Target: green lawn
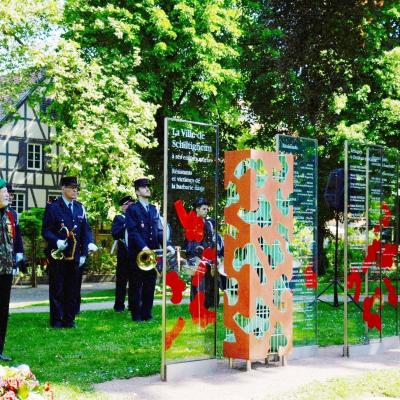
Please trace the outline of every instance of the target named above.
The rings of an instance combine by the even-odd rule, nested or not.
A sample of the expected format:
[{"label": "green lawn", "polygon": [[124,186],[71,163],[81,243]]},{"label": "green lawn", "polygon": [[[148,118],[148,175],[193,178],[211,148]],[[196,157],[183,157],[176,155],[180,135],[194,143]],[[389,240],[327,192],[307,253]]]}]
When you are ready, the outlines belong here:
[{"label": "green lawn", "polygon": [[154,307],[155,320],[151,322],[135,324],[131,321],[129,313],[116,313],[112,310],[82,312],[77,318],[78,329],[53,329],[49,327],[48,313],[11,314],[6,346],[7,353],[13,357],[15,364],[27,363],[40,380],[48,380],[54,383],[60,383],[80,387],[88,387],[93,383],[102,382],[110,379],[153,374],[159,370],[160,352],[160,307]]},{"label": "green lawn", "polygon": [[[48,313],[11,314],[10,318],[5,353],[14,357],[13,366],[23,363],[29,365],[40,381],[49,381],[56,385],[58,392],[72,392],[65,398],[78,399],[91,399],[90,394],[81,395],[80,389],[90,389],[92,384],[114,379],[148,375],[158,373],[160,366],[161,338],[161,306],[154,306],[153,314],[154,318],[152,322],[133,323],[128,312],[116,313],[112,310],[82,312],[77,318],[78,329],[55,330],[48,326]],[[187,304],[168,308],[169,328],[181,314],[186,320],[185,330],[168,352],[167,359],[204,358],[213,353],[213,329],[209,326],[205,333],[190,321]],[[322,345],[343,344],[343,307],[334,308],[326,304],[319,303],[319,330],[318,344]],[[350,343],[364,343],[364,327],[359,310],[350,305]],[[396,333],[395,314],[393,307],[384,307],[385,319],[384,331],[387,335]],[[222,306],[218,310],[217,339],[217,355],[222,356],[222,342],[225,334],[222,322]],[[294,330],[294,343],[299,346],[305,335],[300,323]]]},{"label": "green lawn", "polygon": [[387,370],[385,371],[376,371],[363,374],[357,377],[333,379],[323,383],[315,382],[304,386],[295,391],[271,398],[270,396],[265,400],[279,400],[283,399],[288,400],[331,400],[358,399],[362,398],[362,396],[400,398],[400,371]]},{"label": "green lawn", "polygon": [[[132,323],[130,313],[116,313],[112,310],[82,312],[77,318],[77,329],[54,329],[49,327],[48,313],[11,314],[10,318],[5,352],[13,357],[13,364],[28,364],[40,380],[48,380],[54,383],[66,384],[78,387],[88,387],[92,384],[118,378],[148,375],[156,373],[160,370],[161,337],[161,306],[154,306],[152,322]],[[188,321],[181,339],[181,345],[176,346],[176,351],[168,351],[169,358],[200,358],[212,354],[213,330],[208,327],[205,336],[200,329],[190,321],[187,305],[172,307],[167,314],[173,322],[181,314]],[[224,332],[220,328],[219,333],[221,343]],[[222,309],[220,308],[219,326],[221,324]]]},{"label": "green lawn", "polygon": [[[294,313],[294,323],[293,334],[295,346],[301,346],[315,344],[322,346],[335,345],[343,344],[344,338],[344,310],[343,303],[339,303],[339,307],[332,307],[331,303],[318,302],[318,311],[317,326],[314,319],[305,320],[314,314],[299,313]],[[367,341],[366,330],[362,315],[362,311],[351,302],[348,302],[348,338],[349,344],[362,344]],[[382,310],[382,336],[394,336],[398,334],[396,309],[386,303]],[[368,339],[379,339],[380,335],[378,329],[368,329]],[[380,313],[376,305],[374,312]],[[313,305],[310,310],[313,311]],[[317,328],[318,336],[316,333]]]}]

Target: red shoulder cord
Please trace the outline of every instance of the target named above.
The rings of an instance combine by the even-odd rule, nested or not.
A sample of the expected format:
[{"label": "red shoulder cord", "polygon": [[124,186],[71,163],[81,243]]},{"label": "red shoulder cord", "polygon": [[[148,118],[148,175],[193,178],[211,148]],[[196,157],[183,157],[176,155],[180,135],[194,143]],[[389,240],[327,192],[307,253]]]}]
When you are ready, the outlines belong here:
[{"label": "red shoulder cord", "polygon": [[14,241],[16,237],[16,231],[15,220],[14,215],[11,210],[8,210],[7,213],[7,215],[11,223],[12,237]]}]

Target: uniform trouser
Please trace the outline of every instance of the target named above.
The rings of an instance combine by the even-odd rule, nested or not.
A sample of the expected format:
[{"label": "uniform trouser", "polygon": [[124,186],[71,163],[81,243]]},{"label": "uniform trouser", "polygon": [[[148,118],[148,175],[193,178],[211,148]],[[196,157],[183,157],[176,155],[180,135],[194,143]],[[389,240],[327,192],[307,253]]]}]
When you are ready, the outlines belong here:
[{"label": "uniform trouser", "polygon": [[137,321],[148,320],[152,318],[152,310],[154,298],[154,294],[157,275],[155,270],[145,271],[140,270],[135,265],[134,269],[129,271],[129,290],[128,290],[131,308],[132,320]]},{"label": "uniform trouser", "polygon": [[2,354],[4,346],[7,327],[8,321],[9,309],[10,295],[12,283],[12,274],[7,274],[5,275],[0,275],[0,354]]},{"label": "uniform trouser", "polygon": [[[207,269],[204,275],[194,275],[192,279],[190,297],[192,302],[196,296],[197,292],[203,292],[205,297],[204,303],[204,307],[208,309],[214,307],[219,304],[218,291],[216,297],[215,284],[215,279],[211,273],[211,267],[207,265]],[[217,304],[214,303],[217,302]]]},{"label": "uniform trouser", "polygon": [[80,275],[78,263],[74,261],[57,261],[51,260],[49,268],[49,289],[50,311],[50,325],[54,327],[71,326],[75,318],[77,307],[77,303],[79,294],[78,291],[80,279]]},{"label": "uniform trouser", "polygon": [[[129,280],[129,261],[126,259],[122,259],[118,258],[117,262],[116,273],[116,280],[115,297],[114,310],[124,310],[125,308],[126,287]],[[131,307],[128,295],[128,304],[129,310]]]}]

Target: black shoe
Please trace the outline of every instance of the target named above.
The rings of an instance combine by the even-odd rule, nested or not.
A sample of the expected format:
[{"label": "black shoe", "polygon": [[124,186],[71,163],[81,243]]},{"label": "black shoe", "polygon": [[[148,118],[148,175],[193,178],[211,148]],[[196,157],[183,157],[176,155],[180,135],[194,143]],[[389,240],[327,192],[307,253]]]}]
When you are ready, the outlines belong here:
[{"label": "black shoe", "polygon": [[52,323],[51,326],[53,328],[59,329],[64,327],[63,323],[61,322],[54,322],[56,323]]},{"label": "black shoe", "polygon": [[72,322],[66,323],[64,323],[64,328],[76,328],[76,324],[73,320]]},{"label": "black shoe", "polygon": [[0,354],[0,361],[7,362],[12,361],[12,358],[5,355],[4,354]]},{"label": "black shoe", "polygon": [[114,311],[118,313],[124,312],[125,310],[125,308],[114,308]]}]

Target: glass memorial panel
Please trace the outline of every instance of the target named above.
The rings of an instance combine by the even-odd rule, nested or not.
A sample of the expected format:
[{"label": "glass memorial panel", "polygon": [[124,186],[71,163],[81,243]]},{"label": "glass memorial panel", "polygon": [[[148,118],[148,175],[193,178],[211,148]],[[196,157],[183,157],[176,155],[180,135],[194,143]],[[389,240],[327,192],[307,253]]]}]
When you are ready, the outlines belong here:
[{"label": "glass memorial panel", "polygon": [[369,329],[368,333],[369,339],[380,338],[387,336],[393,336],[397,334],[397,287],[397,255],[398,247],[396,234],[397,214],[398,172],[397,174],[398,155],[397,151],[378,146],[368,146],[369,160],[369,212],[368,225],[369,239],[367,253],[368,260],[372,265],[366,265],[365,272],[369,276],[366,280],[368,287],[365,291],[368,295],[364,301],[364,319],[367,323]]},{"label": "glass memorial panel", "polygon": [[398,217],[398,151],[380,146],[368,145],[352,142],[347,144],[347,161],[349,177],[348,182],[348,206],[346,215],[347,221],[347,262],[348,269],[347,282],[349,298],[347,317],[347,335],[349,344],[367,343],[371,340],[398,334],[397,287]]},{"label": "glass memorial panel", "polygon": [[276,135],[276,151],[294,155],[294,192],[289,199],[293,206],[294,220],[294,232],[290,250],[294,258],[293,267],[293,276],[289,286],[293,294],[294,307],[293,322],[293,346],[300,346],[317,344],[317,304],[316,300],[317,280],[317,200],[318,196],[317,177],[318,160],[317,149],[317,141],[312,139],[295,137],[283,135]]},{"label": "glass memorial panel", "polygon": [[167,175],[164,181],[164,212],[170,233],[167,244],[176,250],[176,254],[167,253],[164,286],[164,309],[165,313],[164,326],[164,361],[166,365],[178,362],[214,358],[216,354],[216,319],[219,296],[217,281],[218,277],[218,268],[217,255],[222,257],[222,244],[219,240],[220,236],[217,232],[216,213],[218,200],[217,179],[218,131],[217,126],[188,121],[166,119],[166,167]]},{"label": "glass memorial panel", "polygon": [[364,343],[367,339],[367,333],[362,322],[362,294],[361,290],[362,282],[362,272],[364,263],[365,253],[368,242],[367,219],[367,201],[366,194],[368,189],[367,170],[367,156],[365,146],[358,143],[351,143],[348,149],[347,155],[348,165],[348,192],[347,217],[348,272],[347,277],[348,310],[347,315],[348,327],[348,340],[350,344],[357,344]]}]

